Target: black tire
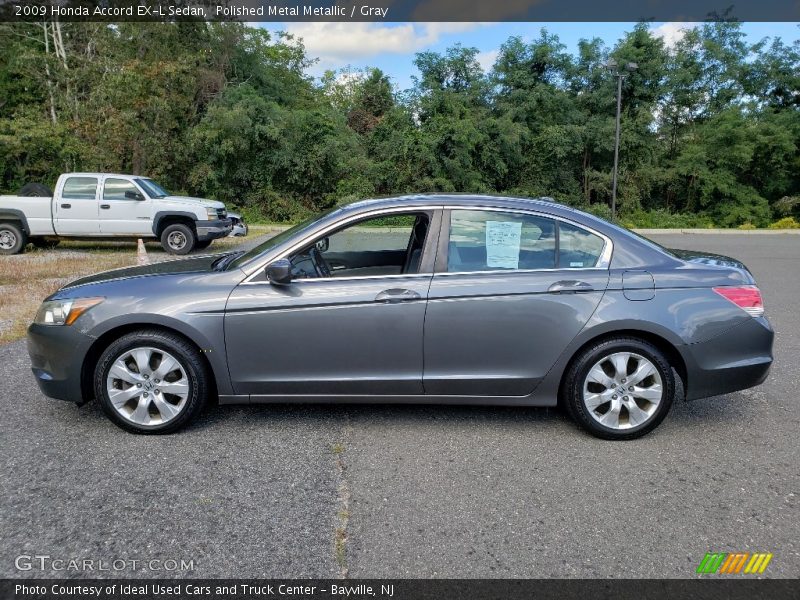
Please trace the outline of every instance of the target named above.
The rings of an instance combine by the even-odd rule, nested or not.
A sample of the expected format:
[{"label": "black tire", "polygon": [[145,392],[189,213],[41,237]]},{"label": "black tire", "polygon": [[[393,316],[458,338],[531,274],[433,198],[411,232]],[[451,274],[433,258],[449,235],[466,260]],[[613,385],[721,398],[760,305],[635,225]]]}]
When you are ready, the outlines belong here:
[{"label": "black tire", "polygon": [[52,197],[53,195],[52,190],[45,185],[40,183],[27,183],[19,190],[18,194],[19,196],[34,197]]},{"label": "black tire", "polygon": [[[640,339],[631,337],[617,337],[604,340],[590,346],[573,359],[567,371],[561,391],[560,403],[578,425],[596,437],[611,440],[628,440],[642,437],[657,427],[667,415],[673,402],[675,393],[675,379],[673,370],[663,353],[650,343]],[[630,426],[630,418],[625,424],[622,417],[620,421],[628,428],[621,429],[604,426],[593,417],[583,400],[584,384],[591,368],[611,354],[629,352],[644,358],[652,364],[661,380],[662,397],[647,420],[635,426]],[[631,398],[636,394],[623,391],[617,396]],[[630,414],[626,407],[619,410],[622,416]],[[632,365],[628,363],[630,369],[635,368],[637,363],[634,357]],[[645,406],[650,406],[646,400],[642,400]],[[637,406],[641,407],[640,401],[636,400]],[[602,410],[603,405],[599,405],[597,410]]]},{"label": "black tire", "polygon": [[194,249],[197,250],[203,250],[209,247],[211,244],[213,240],[207,240],[205,241],[197,241],[195,244]]},{"label": "black tire", "polygon": [[19,224],[12,222],[4,222],[0,224],[0,255],[14,255],[22,252],[27,244],[27,236]]},{"label": "black tire", "polygon": [[[201,355],[195,347],[180,336],[159,330],[138,330],[125,335],[114,342],[102,353],[95,368],[93,380],[95,395],[107,416],[118,426],[130,432],[140,434],[166,434],[174,432],[185,426],[197,417],[208,400],[211,388],[211,377]],[[178,361],[188,380],[188,395],[178,414],[166,422],[149,425],[136,423],[132,420],[123,416],[114,406],[109,396],[107,381],[111,368],[118,359],[135,348],[151,348],[167,352]],[[137,403],[139,399],[132,399],[131,403]],[[154,399],[146,401],[155,405]],[[167,396],[161,396],[162,401]]]},{"label": "black tire", "polygon": [[28,241],[35,247],[41,249],[50,249],[54,248],[58,246],[61,240],[50,238],[32,238]]},{"label": "black tire", "polygon": [[182,223],[176,223],[167,226],[163,231],[160,238],[162,246],[167,253],[175,255],[185,255],[191,252],[194,248],[197,242],[196,235],[191,227]]}]

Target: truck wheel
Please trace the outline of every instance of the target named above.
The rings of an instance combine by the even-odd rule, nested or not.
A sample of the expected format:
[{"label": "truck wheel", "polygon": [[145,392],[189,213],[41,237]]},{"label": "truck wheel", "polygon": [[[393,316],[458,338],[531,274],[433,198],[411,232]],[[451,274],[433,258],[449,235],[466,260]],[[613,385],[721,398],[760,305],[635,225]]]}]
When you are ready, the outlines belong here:
[{"label": "truck wheel", "polygon": [[19,191],[18,195],[28,197],[52,197],[53,195],[52,191],[47,186],[40,183],[26,183]]},{"label": "truck wheel", "polygon": [[196,236],[192,229],[187,225],[179,223],[166,226],[161,235],[161,244],[165,251],[171,254],[178,255],[185,255],[192,251],[196,243]]},{"label": "truck wheel", "polygon": [[27,236],[24,232],[18,225],[11,223],[0,223],[0,255],[11,255],[21,253],[27,243]]}]

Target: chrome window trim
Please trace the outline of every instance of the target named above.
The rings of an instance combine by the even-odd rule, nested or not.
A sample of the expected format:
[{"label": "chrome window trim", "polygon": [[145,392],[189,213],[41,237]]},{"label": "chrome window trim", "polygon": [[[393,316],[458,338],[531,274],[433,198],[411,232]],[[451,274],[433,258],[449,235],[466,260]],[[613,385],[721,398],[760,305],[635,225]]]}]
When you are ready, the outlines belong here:
[{"label": "chrome window trim", "polygon": [[[269,281],[253,281],[254,278],[262,273],[264,268],[273,261],[290,256],[293,252],[300,249],[316,237],[323,236],[334,230],[342,228],[353,222],[392,213],[438,210],[464,211],[483,211],[515,213],[551,219],[564,222],[594,234],[604,240],[604,247],[597,262],[592,267],[582,267],[504,270],[494,270],[451,272],[404,274],[298,279],[298,282],[350,281],[407,278],[419,278],[437,276],[528,273],[562,271],[609,270],[613,250],[613,242],[609,237],[583,224],[561,216],[531,209],[514,208],[508,207],[459,205],[455,206],[433,205],[420,205],[378,209],[356,214],[332,224],[320,231],[305,236],[299,241],[270,260],[262,260],[250,270],[246,271],[247,275],[245,279],[240,285],[255,285],[266,284],[271,285]],[[450,223],[447,227],[449,236]]]}]

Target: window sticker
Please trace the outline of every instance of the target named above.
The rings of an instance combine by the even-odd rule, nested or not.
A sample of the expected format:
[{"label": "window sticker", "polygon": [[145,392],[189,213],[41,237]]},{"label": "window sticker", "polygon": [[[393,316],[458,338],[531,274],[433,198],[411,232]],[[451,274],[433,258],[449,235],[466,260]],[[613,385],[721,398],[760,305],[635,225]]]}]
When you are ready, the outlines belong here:
[{"label": "window sticker", "polygon": [[581,262],[576,262],[574,261],[569,263],[571,268],[578,267],[583,267],[585,263]]},{"label": "window sticker", "polygon": [[522,222],[496,221],[486,221],[486,243],[487,267],[509,269],[518,269],[521,243],[521,236]]}]

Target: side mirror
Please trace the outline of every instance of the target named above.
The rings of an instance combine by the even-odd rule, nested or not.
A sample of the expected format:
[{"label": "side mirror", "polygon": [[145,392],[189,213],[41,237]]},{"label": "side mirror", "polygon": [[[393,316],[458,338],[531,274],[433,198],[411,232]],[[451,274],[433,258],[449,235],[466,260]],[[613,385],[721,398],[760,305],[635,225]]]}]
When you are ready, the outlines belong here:
[{"label": "side mirror", "polygon": [[143,195],[144,194],[139,193],[141,192],[128,190],[129,191],[125,191],[125,197],[126,199],[135,200],[141,201],[145,199]]},{"label": "side mirror", "polygon": [[275,261],[266,267],[266,274],[270,283],[278,285],[286,285],[290,283],[292,279],[292,265],[291,260],[284,258]]}]

